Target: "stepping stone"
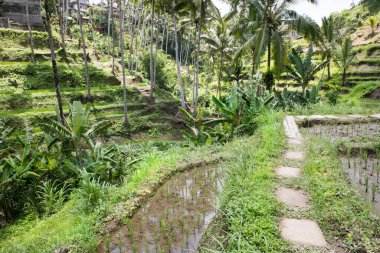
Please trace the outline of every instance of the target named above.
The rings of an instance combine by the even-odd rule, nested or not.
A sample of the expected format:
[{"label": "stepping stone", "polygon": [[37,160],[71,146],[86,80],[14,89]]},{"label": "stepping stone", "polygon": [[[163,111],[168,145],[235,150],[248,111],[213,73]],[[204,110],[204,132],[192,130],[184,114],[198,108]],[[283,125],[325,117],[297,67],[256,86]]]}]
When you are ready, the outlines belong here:
[{"label": "stepping stone", "polygon": [[293,138],[289,138],[288,140],[288,144],[301,145],[303,143],[302,139]]},{"label": "stepping stone", "polygon": [[276,174],[283,177],[298,178],[299,178],[301,173],[299,168],[285,167],[280,167],[276,169]]},{"label": "stepping stone", "polygon": [[287,153],[286,151],[285,157],[286,159],[293,160],[302,160],[304,159],[304,155],[303,152],[293,151],[288,151]]},{"label": "stepping stone", "polygon": [[287,188],[279,187],[276,192],[276,194],[277,198],[287,205],[297,207],[304,208],[308,208],[308,199],[304,192],[302,191],[298,191],[293,189]]},{"label": "stepping stone", "polygon": [[309,220],[293,219],[283,218],[280,222],[280,226],[281,234],[284,239],[293,243],[297,245],[309,246],[326,247],[327,243],[321,230],[319,226],[316,222]]}]

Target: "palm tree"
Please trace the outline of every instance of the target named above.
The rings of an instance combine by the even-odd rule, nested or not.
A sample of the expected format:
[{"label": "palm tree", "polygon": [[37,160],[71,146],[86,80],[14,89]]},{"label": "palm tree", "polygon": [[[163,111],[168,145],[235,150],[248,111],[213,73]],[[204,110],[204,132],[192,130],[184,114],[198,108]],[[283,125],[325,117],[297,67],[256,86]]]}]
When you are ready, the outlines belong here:
[{"label": "palm tree", "polygon": [[199,78],[200,57],[199,56],[200,51],[202,30],[205,24],[207,11],[209,11],[216,14],[218,10],[215,6],[212,0],[189,0],[181,2],[181,8],[180,8],[182,12],[187,12],[190,17],[190,20],[195,23],[196,29],[195,54],[194,59],[195,64],[194,79],[194,93],[193,98],[194,96],[193,107],[194,111],[193,114],[195,115],[197,114],[198,102]]},{"label": "palm tree", "polygon": [[355,56],[353,53],[353,48],[352,41],[350,37],[346,37],[337,47],[334,51],[334,61],[341,70],[342,72],[342,85],[345,85],[347,72],[350,68],[352,64],[351,64]]},{"label": "palm tree", "polygon": [[85,65],[85,75],[88,93],[87,96],[88,100],[91,101],[91,88],[89,78],[89,74],[87,58],[86,48],[83,30],[83,22],[81,13],[80,8],[80,0],[77,0],[77,11],[79,27],[80,28],[81,40],[83,54],[83,58]]},{"label": "palm tree", "polygon": [[328,18],[324,17],[322,20],[322,25],[317,38],[316,42],[322,52],[322,59],[324,60],[328,60],[327,69],[328,76],[327,79],[331,79],[331,64],[332,52],[335,45],[342,35],[341,27],[341,23],[339,19],[332,16]]},{"label": "palm tree", "polygon": [[65,125],[65,121],[62,103],[60,88],[58,74],[56,59],[55,51],[54,47],[54,43],[51,26],[51,16],[55,9],[55,4],[54,0],[44,0],[44,7],[46,18],[45,17],[46,23],[46,29],[49,37],[49,41],[51,57],[55,86],[58,105],[59,113],[60,120],[62,125]]},{"label": "palm tree", "polygon": [[224,17],[221,16],[219,10],[217,13],[216,25],[216,29],[211,31],[210,35],[203,35],[202,37],[207,44],[215,51],[219,54],[219,60],[218,81],[217,85],[218,87],[218,94],[219,100],[221,97],[221,83],[223,66],[225,57],[228,52],[234,50],[230,47],[232,47],[232,41],[229,35],[228,26],[230,21],[235,15],[237,13],[236,10],[233,10]]},{"label": "palm tree", "polygon": [[126,84],[125,69],[124,50],[124,34],[123,36],[124,30],[123,31],[124,21],[124,10],[123,12],[124,2],[120,0],[119,10],[119,14],[120,38],[120,48],[121,60],[122,70],[123,90],[124,110],[124,126],[127,128],[129,125],[127,110],[127,97]]},{"label": "palm tree", "polygon": [[291,64],[285,66],[294,79],[302,86],[302,92],[305,97],[305,92],[306,88],[310,81],[315,78],[315,74],[324,68],[330,60],[325,61],[318,65],[312,62],[312,57],[314,53],[313,48],[313,43],[311,42],[307,53],[303,59],[301,57],[299,53],[293,48],[292,51],[289,55],[289,60]]},{"label": "palm tree", "polygon": [[[254,29],[255,31],[250,39],[251,44],[255,45],[254,55],[256,64],[257,67],[266,50],[267,52],[267,80],[273,81],[273,74],[271,74],[271,61],[273,57],[276,68],[281,68],[284,56],[286,51],[285,47],[284,38],[289,32],[289,30],[293,29],[309,38],[315,36],[318,26],[316,23],[309,18],[299,15],[294,11],[289,9],[289,5],[295,2],[295,0],[248,0],[248,6],[247,11],[248,13],[245,26],[248,28]],[[267,85],[269,90],[274,83],[268,83]],[[307,0],[312,3],[316,3],[316,0]],[[239,1],[235,1],[236,5]]]},{"label": "palm tree", "polygon": [[29,12],[29,5],[28,0],[26,0],[25,4],[26,6],[27,23],[29,33],[29,37],[31,52],[31,58],[33,63],[35,63],[34,45],[34,43],[33,36],[30,23]]}]

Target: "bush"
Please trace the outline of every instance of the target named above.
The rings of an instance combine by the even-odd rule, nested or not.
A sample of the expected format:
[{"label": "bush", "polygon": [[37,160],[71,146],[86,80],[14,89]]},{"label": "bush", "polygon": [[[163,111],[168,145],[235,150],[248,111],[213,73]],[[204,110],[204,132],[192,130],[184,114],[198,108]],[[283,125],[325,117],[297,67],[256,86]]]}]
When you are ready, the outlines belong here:
[{"label": "bush", "polygon": [[[175,66],[174,62],[161,50],[158,50],[157,54],[156,71],[156,84],[161,88],[169,90],[173,90],[177,82],[177,78]],[[143,71],[146,77],[150,80],[150,54],[147,50],[142,57],[142,63]]]}]

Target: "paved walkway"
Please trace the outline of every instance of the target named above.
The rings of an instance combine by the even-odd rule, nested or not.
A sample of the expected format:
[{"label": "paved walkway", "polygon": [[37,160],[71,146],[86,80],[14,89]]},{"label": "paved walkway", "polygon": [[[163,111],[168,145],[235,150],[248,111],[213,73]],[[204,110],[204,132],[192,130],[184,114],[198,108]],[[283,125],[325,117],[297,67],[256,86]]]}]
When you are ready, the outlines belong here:
[{"label": "paved walkway", "polygon": [[[302,189],[294,189],[295,183],[301,176],[302,169],[300,169],[305,158],[305,154],[302,150],[303,140],[293,116],[287,116],[284,121],[284,125],[288,141],[289,149],[285,155],[285,165],[290,164],[294,166],[290,167],[284,166],[276,169],[276,173],[280,179],[280,182],[286,186],[278,187],[276,194],[277,198],[289,209],[298,213],[309,208],[308,197]],[[306,219],[298,219],[283,217],[279,223],[282,237],[291,243],[296,247],[320,247],[325,250],[328,246],[328,245],[322,232],[318,224],[314,221]]]}]

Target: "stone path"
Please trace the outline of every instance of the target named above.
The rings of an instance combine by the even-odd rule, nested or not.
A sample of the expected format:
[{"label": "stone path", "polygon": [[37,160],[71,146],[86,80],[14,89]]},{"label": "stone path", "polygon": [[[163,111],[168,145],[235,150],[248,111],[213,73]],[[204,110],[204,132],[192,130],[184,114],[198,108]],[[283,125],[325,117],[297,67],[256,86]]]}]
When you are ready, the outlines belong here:
[{"label": "stone path", "polygon": [[[279,225],[282,237],[286,240],[292,243],[295,247],[299,246],[304,247],[319,247],[326,248],[328,245],[319,226],[315,221],[303,219],[293,219],[285,217],[280,220]],[[304,191],[290,188],[294,181],[301,177],[301,169],[299,168],[282,166],[276,169],[276,173],[280,178],[280,180],[290,180],[290,187],[287,183],[287,187],[278,187],[276,193],[276,197],[288,207],[292,210],[309,209],[308,198]],[[289,146],[292,147],[286,153],[284,157],[286,161],[300,165],[301,165],[305,157],[303,152],[298,150],[302,150],[302,146],[303,140],[293,116],[287,116],[284,121],[284,125]]]}]

